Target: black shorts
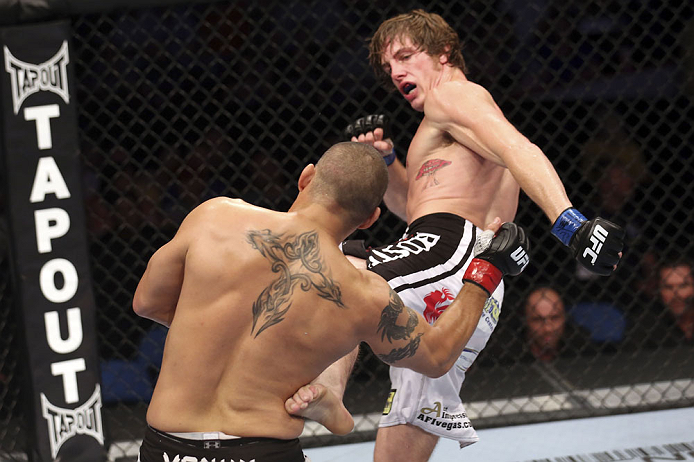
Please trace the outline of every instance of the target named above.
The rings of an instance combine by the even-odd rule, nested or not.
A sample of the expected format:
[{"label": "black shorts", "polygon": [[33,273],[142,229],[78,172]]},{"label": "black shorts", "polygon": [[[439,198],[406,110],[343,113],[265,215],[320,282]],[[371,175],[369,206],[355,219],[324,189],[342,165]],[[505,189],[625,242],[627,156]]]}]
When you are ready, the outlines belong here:
[{"label": "black shorts", "polygon": [[192,440],[176,437],[148,426],[140,449],[138,462],[158,462],[180,460],[234,461],[257,462],[304,462],[304,457],[299,439],[286,440],[271,438],[262,438],[258,437],[217,440]]},{"label": "black shorts", "polygon": [[459,216],[448,213],[433,213],[419,218],[410,224],[401,239],[394,243],[368,249],[367,268],[385,278],[394,290],[399,293],[404,290],[411,289],[430,281],[443,279],[464,269],[472,255],[472,251],[478,230],[472,223]]}]

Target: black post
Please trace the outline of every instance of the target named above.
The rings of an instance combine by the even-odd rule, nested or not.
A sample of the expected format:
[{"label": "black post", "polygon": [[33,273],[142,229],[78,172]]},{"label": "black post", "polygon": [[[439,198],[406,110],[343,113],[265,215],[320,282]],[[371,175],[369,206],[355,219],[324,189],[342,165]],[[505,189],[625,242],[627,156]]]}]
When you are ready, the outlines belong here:
[{"label": "black post", "polygon": [[77,132],[77,122],[68,42],[71,30],[69,21],[0,28],[0,43],[3,58],[0,82],[0,97],[2,120],[0,135],[7,198],[15,292],[26,339],[26,359],[30,380],[27,391],[31,405],[27,415],[33,429],[28,450],[30,461],[47,461],[96,462],[105,460],[104,437],[93,295],[89,267]]}]

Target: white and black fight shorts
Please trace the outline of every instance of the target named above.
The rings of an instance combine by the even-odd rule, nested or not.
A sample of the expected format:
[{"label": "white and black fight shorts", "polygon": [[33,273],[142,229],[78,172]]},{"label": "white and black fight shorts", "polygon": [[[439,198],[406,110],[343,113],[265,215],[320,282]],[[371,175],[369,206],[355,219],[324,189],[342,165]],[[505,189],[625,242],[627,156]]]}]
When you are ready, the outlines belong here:
[{"label": "white and black fight shorts", "polygon": [[160,431],[148,426],[139,453],[138,462],[193,461],[222,461],[289,462],[306,462],[305,458],[298,438],[286,440],[272,438],[244,437],[229,439],[185,439]]},{"label": "white and black fight shorts", "polygon": [[[482,230],[460,216],[447,213],[435,213],[419,218],[411,223],[402,239],[392,244],[366,250],[368,269],[382,276],[407,306],[419,312],[429,323],[433,323],[448,306],[462,288],[464,272],[472,258],[473,247],[477,236]],[[458,441],[462,447],[478,441],[478,437],[460,399],[459,393],[467,371],[486,344],[498,322],[504,291],[503,281],[488,300],[475,330],[454,367],[442,377],[433,379],[404,368],[390,367],[391,391],[379,425],[383,427],[405,424],[414,425],[430,433]]]}]

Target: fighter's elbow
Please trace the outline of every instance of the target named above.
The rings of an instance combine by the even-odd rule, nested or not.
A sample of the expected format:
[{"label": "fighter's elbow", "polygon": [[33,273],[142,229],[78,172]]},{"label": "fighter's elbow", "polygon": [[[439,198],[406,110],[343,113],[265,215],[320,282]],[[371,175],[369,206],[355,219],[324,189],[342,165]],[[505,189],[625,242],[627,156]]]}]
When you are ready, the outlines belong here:
[{"label": "fighter's elbow", "polygon": [[454,359],[447,355],[444,355],[437,352],[437,354],[431,354],[420,372],[424,375],[431,378],[438,378],[446,374],[450,370],[454,363]]},{"label": "fighter's elbow", "polygon": [[143,317],[147,317],[153,310],[151,300],[149,300],[141,290],[136,290],[136,291],[133,297],[132,306],[133,310],[138,316]]},{"label": "fighter's elbow", "polygon": [[432,365],[428,372],[424,374],[429,377],[434,379],[439,378],[446,374],[450,370],[453,365],[453,361],[442,361]]},{"label": "fighter's elbow", "polygon": [[132,305],[133,311],[139,316],[143,317],[143,316],[146,311],[146,306],[144,301],[141,296],[137,293],[136,293],[133,298]]}]

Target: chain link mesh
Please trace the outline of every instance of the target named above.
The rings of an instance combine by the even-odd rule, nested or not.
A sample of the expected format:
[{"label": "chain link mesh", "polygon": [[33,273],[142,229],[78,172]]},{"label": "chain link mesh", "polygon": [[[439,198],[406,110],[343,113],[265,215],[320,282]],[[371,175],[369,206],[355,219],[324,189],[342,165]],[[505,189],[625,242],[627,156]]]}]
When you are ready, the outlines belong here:
[{"label": "chain link mesh", "polygon": [[[550,236],[548,219],[523,194],[516,221],[528,229],[533,243],[531,266],[522,276],[509,280],[499,327],[469,373],[461,393],[476,427],[690,405],[694,403],[692,339],[679,330],[660,300],[658,263],[691,253],[694,114],[694,23],[688,2],[636,0],[627,2],[596,0],[584,2],[529,1],[413,2],[239,0],[73,17],[73,47],[88,228],[106,406],[104,410],[113,459],[133,454],[121,442],[141,438],[145,411],[161,355],[164,333],[131,312],[132,294],[151,254],[174,235],[184,215],[207,198],[225,194],[276,210],[286,210],[293,201],[299,171],[339,138],[341,130],[353,119],[369,113],[388,113],[393,121],[395,141],[401,160],[421,118],[398,96],[380,87],[367,63],[366,41],[385,18],[418,6],[440,14],[462,35],[470,79],[488,88],[512,123],[545,151],[559,173],[574,204],[588,217],[600,215],[627,226],[625,259],[612,277],[595,279],[576,268],[567,250]],[[0,234],[0,454],[14,459],[25,443],[19,436],[25,429],[19,402],[18,328],[13,313],[6,234]],[[371,438],[388,392],[388,370],[364,347],[345,395],[346,406],[358,417],[354,438]],[[563,348],[551,361],[536,359],[526,339],[525,300],[540,286],[554,287],[566,307]],[[405,225],[388,212],[371,229],[354,235],[375,246],[399,238]],[[307,446],[338,441],[309,426]]]}]

